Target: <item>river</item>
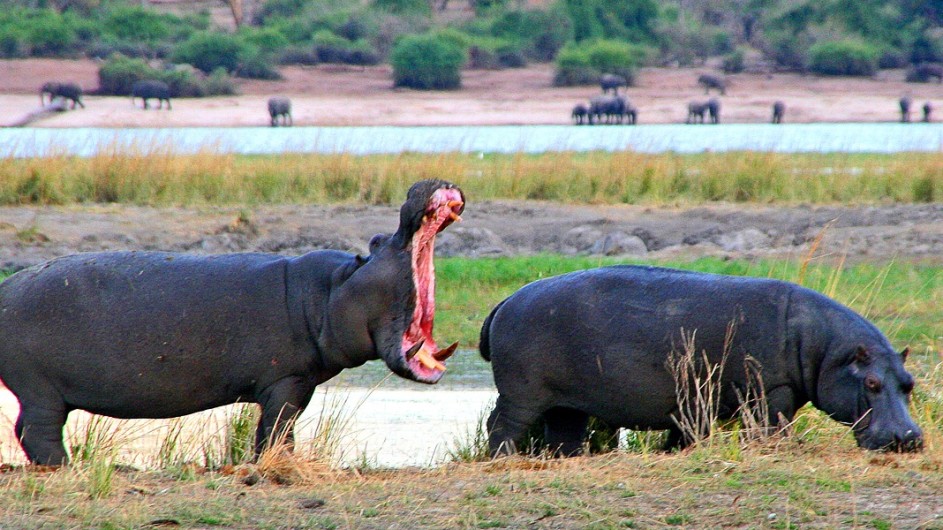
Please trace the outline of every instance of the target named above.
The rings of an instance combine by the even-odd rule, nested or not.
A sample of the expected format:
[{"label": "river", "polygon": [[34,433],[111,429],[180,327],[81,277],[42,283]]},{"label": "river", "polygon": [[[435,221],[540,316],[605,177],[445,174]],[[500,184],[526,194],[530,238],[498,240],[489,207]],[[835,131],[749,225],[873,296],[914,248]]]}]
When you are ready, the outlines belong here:
[{"label": "river", "polygon": [[92,156],[116,151],[142,153],[160,152],[187,153],[206,151],[241,154],[273,154],[290,152],[367,154],[404,152],[535,153],[553,151],[631,150],[650,153],[749,150],[784,152],[869,152],[940,151],[943,147],[943,123],[816,123],[812,124],[738,124],[704,125],[665,124],[629,126],[488,126],[410,127],[177,128],[173,129],[49,128],[0,128],[0,157],[35,157],[53,155]]}]

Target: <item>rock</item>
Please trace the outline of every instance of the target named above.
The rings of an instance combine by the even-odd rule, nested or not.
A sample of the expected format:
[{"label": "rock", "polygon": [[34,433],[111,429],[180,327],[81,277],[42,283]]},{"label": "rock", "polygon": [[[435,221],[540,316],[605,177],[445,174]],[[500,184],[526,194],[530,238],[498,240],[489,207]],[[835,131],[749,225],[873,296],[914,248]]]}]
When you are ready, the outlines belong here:
[{"label": "rock", "polygon": [[596,227],[589,225],[581,225],[568,230],[563,236],[561,240],[561,247],[559,250],[563,253],[569,254],[587,252],[591,250],[598,240],[604,237],[603,232]]},{"label": "rock", "polygon": [[448,231],[443,232],[438,235],[436,241],[436,254],[445,257],[461,256],[466,257],[472,257],[506,255],[507,251],[506,243],[492,231],[486,228],[455,226],[451,226]]},{"label": "rock", "polygon": [[647,254],[648,250],[644,241],[639,237],[635,235],[630,235],[620,231],[615,231],[607,234],[602,238],[596,241],[590,249],[590,254],[598,254],[610,256],[618,255],[635,256],[643,256]]},{"label": "rock", "polygon": [[730,234],[722,234],[716,237],[715,242],[719,246],[724,250],[730,252],[742,252],[769,248],[771,238],[763,232],[754,228],[750,228]]}]

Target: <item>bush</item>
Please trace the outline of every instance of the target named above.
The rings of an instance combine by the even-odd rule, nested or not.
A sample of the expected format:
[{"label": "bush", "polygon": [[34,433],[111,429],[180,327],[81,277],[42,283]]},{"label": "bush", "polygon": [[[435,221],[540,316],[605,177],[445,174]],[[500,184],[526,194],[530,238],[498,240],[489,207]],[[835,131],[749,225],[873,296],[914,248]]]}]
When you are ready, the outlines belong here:
[{"label": "bush", "polygon": [[422,89],[453,89],[461,86],[460,70],[466,59],[466,51],[452,40],[438,35],[426,34],[404,36],[393,48],[390,59],[393,69],[394,85]]},{"label": "bush", "polygon": [[870,76],[876,72],[879,52],[875,47],[860,41],[847,40],[841,40],[821,42],[812,46],[809,51],[810,58],[809,67],[811,71],[824,75]]},{"label": "bush", "polygon": [[173,97],[193,97],[234,94],[235,88],[231,79],[224,69],[219,69],[206,79],[200,71],[189,65],[180,65],[164,70],[152,68],[145,60],[138,58],[129,58],[119,54],[115,54],[107,60],[99,70],[99,92],[104,95],[130,95],[133,84],[138,81],[148,79],[160,80],[169,84]]},{"label": "bush", "polygon": [[133,84],[139,80],[148,79],[157,79],[161,77],[161,72],[149,66],[147,62],[139,58],[130,58],[117,53],[108,59],[99,70],[99,92],[104,95],[130,95]]},{"label": "bush", "polygon": [[785,31],[771,33],[768,37],[768,42],[764,47],[764,53],[779,66],[787,70],[804,71],[809,63],[809,52],[812,42],[812,37],[804,32],[797,35]]},{"label": "bush", "polygon": [[30,50],[30,55],[41,56],[49,56],[62,57],[74,54],[77,38],[75,33],[63,17],[52,11],[43,11],[35,16],[23,21],[25,43]]},{"label": "bush", "polygon": [[0,57],[8,59],[11,58],[21,58],[28,55],[28,50],[21,33],[11,28],[0,28]]},{"label": "bush", "polygon": [[278,63],[284,65],[304,65],[311,66],[319,64],[315,51],[311,49],[294,46],[290,46],[281,51],[278,57]]},{"label": "bush", "polygon": [[722,70],[726,73],[730,74],[743,72],[745,61],[745,52],[741,49],[738,48],[723,58]]},{"label": "bush", "polygon": [[592,84],[598,83],[600,76],[605,73],[619,75],[625,77],[630,85],[634,85],[634,77],[636,65],[642,62],[647,52],[644,48],[616,41],[601,40],[585,44],[578,44],[572,43],[564,47],[557,56],[554,86],[568,86]]},{"label": "bush", "polygon": [[362,39],[355,41],[351,41],[328,30],[323,30],[316,33],[314,37],[314,52],[317,62],[362,65],[360,66],[378,64],[381,59],[366,40]]},{"label": "bush", "polygon": [[288,39],[275,29],[269,28],[264,28],[242,27],[239,32],[240,37],[247,43],[257,48],[263,52],[272,53],[284,49],[289,43]]},{"label": "bush", "polygon": [[223,68],[230,73],[236,71],[245,57],[254,51],[254,47],[251,47],[239,38],[233,35],[217,32],[197,32],[186,41],[177,46],[172,56],[173,62],[190,64],[208,74],[218,68]]},{"label": "bush", "polygon": [[[271,54],[264,53],[257,49],[245,54],[239,67],[236,72],[239,77],[246,78],[272,80],[278,80],[282,79],[281,74],[272,66],[273,62]],[[218,67],[216,71],[221,70],[225,71],[224,67]]]},{"label": "bush", "polygon": [[431,14],[431,8],[428,0],[373,0],[372,3],[375,7],[389,11],[393,13],[406,14],[419,14],[426,15]]},{"label": "bush", "polygon": [[120,40],[130,40],[152,42],[167,38],[171,35],[171,27],[181,21],[170,15],[161,15],[152,10],[137,6],[119,6],[113,8],[105,18],[103,22],[103,29],[105,34],[113,36]]}]

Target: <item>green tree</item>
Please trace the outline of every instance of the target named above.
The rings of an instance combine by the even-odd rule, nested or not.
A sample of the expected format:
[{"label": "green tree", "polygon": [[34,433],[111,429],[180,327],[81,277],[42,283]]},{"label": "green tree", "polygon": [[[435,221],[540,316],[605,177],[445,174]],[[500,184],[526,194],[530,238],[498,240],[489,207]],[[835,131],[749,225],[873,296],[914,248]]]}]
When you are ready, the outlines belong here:
[{"label": "green tree", "polygon": [[403,86],[420,89],[452,89],[460,87],[461,83],[460,69],[466,59],[466,51],[454,39],[434,34],[406,35],[398,41],[391,52],[390,61],[392,65],[395,86]]}]

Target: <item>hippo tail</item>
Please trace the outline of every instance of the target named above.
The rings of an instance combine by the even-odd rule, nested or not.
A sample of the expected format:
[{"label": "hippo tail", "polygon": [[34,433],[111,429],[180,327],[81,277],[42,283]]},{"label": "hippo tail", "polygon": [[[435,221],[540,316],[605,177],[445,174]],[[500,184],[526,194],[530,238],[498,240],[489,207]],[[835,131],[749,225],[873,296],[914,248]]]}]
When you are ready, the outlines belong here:
[{"label": "hippo tail", "polygon": [[490,345],[490,325],[496,313],[506,301],[502,301],[493,309],[483,323],[479,340],[479,351],[484,360],[490,362],[491,358]]}]

